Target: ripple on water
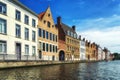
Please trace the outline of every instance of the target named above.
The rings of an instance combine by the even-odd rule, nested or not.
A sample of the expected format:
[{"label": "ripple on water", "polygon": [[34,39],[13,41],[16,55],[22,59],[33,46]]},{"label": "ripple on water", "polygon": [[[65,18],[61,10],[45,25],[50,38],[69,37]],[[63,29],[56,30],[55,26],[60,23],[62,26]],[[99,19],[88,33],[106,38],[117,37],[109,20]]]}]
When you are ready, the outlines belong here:
[{"label": "ripple on water", "polygon": [[37,67],[25,68],[9,69],[4,70],[0,70],[0,80],[120,80],[120,61],[113,61],[109,62],[104,62],[92,63],[88,63],[72,64],[65,64],[59,65],[45,66]]}]

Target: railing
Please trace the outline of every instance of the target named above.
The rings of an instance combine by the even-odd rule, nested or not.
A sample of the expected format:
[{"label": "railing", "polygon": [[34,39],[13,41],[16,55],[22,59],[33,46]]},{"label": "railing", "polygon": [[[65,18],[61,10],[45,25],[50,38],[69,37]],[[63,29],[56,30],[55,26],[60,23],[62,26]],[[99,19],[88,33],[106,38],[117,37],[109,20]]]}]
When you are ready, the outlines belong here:
[{"label": "railing", "polygon": [[17,61],[22,60],[26,60],[24,61],[33,60],[39,60],[38,57],[39,56],[26,55],[22,55],[18,57],[16,54],[10,54],[0,53],[0,60],[4,60],[2,61],[9,60],[19,60]]}]

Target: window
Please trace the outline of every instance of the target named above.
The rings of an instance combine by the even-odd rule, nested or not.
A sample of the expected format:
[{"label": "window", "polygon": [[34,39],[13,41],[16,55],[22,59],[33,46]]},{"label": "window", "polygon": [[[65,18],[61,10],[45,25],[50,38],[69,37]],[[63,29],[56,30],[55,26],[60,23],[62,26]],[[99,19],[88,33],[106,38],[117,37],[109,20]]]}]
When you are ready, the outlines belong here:
[{"label": "window", "polygon": [[29,45],[25,45],[25,55],[29,55]]},{"label": "window", "polygon": [[29,29],[27,28],[25,28],[25,40],[29,40]]},{"label": "window", "polygon": [[53,41],[55,41],[55,35],[53,33]]},{"label": "window", "polygon": [[54,27],[54,25],[51,26]]},{"label": "window", "polygon": [[21,18],[21,12],[17,10],[16,11],[16,20],[19,20],[20,22]]},{"label": "window", "polygon": [[52,40],[52,33],[50,33],[50,40]]},{"label": "window", "polygon": [[53,52],[55,52],[55,46],[53,44]]},{"label": "window", "polygon": [[46,50],[48,53],[48,44],[46,42]]},{"label": "window", "polygon": [[43,38],[45,38],[45,30],[43,30]]},{"label": "window", "polygon": [[45,43],[43,43],[43,51],[45,51]]},{"label": "window", "polygon": [[83,41],[81,41],[81,45],[84,46],[85,46],[85,42]]},{"label": "window", "polygon": [[36,35],[35,31],[32,31],[32,41],[34,41],[34,43],[36,39]]},{"label": "window", "polygon": [[32,55],[35,56],[36,54],[36,47],[34,46],[32,46]]},{"label": "window", "polygon": [[7,11],[6,4],[0,2],[0,13],[2,14],[6,14]]},{"label": "window", "polygon": [[25,16],[24,23],[27,24],[29,24],[29,18],[26,14]]},{"label": "window", "polygon": [[77,38],[77,34],[74,34],[74,38]]},{"label": "window", "polygon": [[44,20],[44,25],[46,22],[46,20]]},{"label": "window", "polygon": [[56,34],[56,43],[58,39],[57,35]]},{"label": "window", "polygon": [[41,37],[43,37],[43,30],[41,28]]},{"label": "window", "polygon": [[47,25],[49,28],[51,25],[51,24],[48,20]]},{"label": "window", "polygon": [[39,49],[42,50],[42,42],[39,42]]},{"label": "window", "polygon": [[6,34],[6,20],[4,20],[0,18],[0,33],[5,34]]},{"label": "window", "polygon": [[50,17],[50,13],[49,12],[48,17]]},{"label": "window", "polygon": [[72,38],[74,34],[72,33],[74,32],[71,32],[71,36]]},{"label": "window", "polygon": [[41,27],[40,29],[39,27],[38,32],[39,37],[41,37]]},{"label": "window", "polygon": [[81,48],[80,52],[81,51],[83,53],[85,53],[85,49]]},{"label": "window", "polygon": [[48,39],[48,31],[46,31],[46,39]]},{"label": "window", "polygon": [[7,46],[6,41],[0,41],[0,54],[4,54],[8,51],[5,50],[7,50]]},{"label": "window", "polygon": [[71,36],[70,35],[70,31],[67,31],[67,35]]},{"label": "window", "polygon": [[52,45],[50,43],[50,52],[52,52]]},{"label": "window", "polygon": [[21,37],[21,29],[20,25],[16,24],[16,37],[19,38]]},{"label": "window", "polygon": [[33,18],[32,20],[32,26],[35,27],[36,26],[36,22]]},{"label": "window", "polygon": [[56,54],[57,52],[57,45],[56,47]]}]

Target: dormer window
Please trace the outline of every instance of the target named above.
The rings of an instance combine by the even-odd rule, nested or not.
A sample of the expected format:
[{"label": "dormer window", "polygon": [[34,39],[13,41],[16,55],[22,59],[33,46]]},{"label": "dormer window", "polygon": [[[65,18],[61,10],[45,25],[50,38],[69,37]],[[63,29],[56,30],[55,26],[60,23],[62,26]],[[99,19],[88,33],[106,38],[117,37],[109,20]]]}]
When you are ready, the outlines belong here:
[{"label": "dormer window", "polygon": [[51,25],[51,24],[48,20],[47,25],[49,28]]},{"label": "dormer window", "polygon": [[54,25],[51,26],[54,27]]},{"label": "dormer window", "polygon": [[49,12],[48,17],[50,17],[50,13]]},{"label": "dormer window", "polygon": [[68,29],[67,34],[68,35],[70,36],[70,31]]},{"label": "dormer window", "polygon": [[73,37],[73,32],[71,32],[71,37]]},{"label": "dormer window", "polygon": [[74,38],[77,38],[77,34],[74,34]]},{"label": "dormer window", "polygon": [[46,20],[43,21],[45,25],[46,21]]}]

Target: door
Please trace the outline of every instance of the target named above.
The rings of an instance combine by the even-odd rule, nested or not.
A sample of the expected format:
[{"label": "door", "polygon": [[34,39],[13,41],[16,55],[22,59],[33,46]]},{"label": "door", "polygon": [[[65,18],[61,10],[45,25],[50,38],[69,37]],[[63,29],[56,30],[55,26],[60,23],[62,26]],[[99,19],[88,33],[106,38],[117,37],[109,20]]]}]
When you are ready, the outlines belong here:
[{"label": "door", "polygon": [[39,58],[42,59],[42,51],[39,51]]},{"label": "door", "polygon": [[52,56],[52,60],[54,61],[55,60],[55,56]]},{"label": "door", "polygon": [[21,60],[21,44],[20,43],[16,43],[16,48],[17,60]]},{"label": "door", "polygon": [[64,61],[65,59],[65,55],[64,51],[60,51],[59,54],[59,61]]}]

